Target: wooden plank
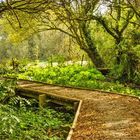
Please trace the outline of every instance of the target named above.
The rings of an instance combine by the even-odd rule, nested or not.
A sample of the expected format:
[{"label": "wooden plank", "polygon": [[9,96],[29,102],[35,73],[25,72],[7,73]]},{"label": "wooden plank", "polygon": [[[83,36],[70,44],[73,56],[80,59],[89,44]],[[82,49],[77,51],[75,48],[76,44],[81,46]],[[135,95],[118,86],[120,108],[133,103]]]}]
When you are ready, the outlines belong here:
[{"label": "wooden plank", "polygon": [[75,114],[74,120],[72,124],[72,126],[70,130],[66,140],[71,140],[71,138],[73,134],[74,129],[75,129],[78,118],[80,111],[82,103],[82,100],[80,100],[78,104],[78,107]]}]

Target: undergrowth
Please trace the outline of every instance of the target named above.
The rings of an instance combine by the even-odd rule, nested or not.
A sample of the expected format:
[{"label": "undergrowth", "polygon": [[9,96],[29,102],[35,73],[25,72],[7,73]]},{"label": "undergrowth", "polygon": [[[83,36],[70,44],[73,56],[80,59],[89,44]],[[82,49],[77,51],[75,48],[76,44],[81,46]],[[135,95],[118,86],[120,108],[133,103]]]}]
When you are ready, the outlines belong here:
[{"label": "undergrowth", "polygon": [[72,122],[73,120],[73,113],[59,111],[62,109],[57,110],[57,108],[53,108],[50,106],[43,108],[38,108],[38,101],[34,99],[26,99],[19,96],[15,96],[14,89],[14,81],[8,80],[4,81],[0,81],[0,133],[0,140],[52,140],[61,140],[66,139],[67,136]]},{"label": "undergrowth", "polygon": [[[23,73],[16,75],[19,79],[24,79],[40,81],[45,82],[51,84],[56,84],[68,86],[79,87],[87,88],[92,89],[97,89],[105,91],[114,92],[118,93],[127,94],[131,95],[140,96],[140,90],[133,89],[129,87],[125,87],[124,85],[119,83],[119,81],[114,82],[116,83],[110,82],[105,82],[105,80],[106,78],[96,69],[92,67],[83,66],[85,67],[83,67],[79,65],[68,65],[70,66],[58,67],[60,66],[42,68],[36,67],[30,67]],[[11,74],[7,76],[13,76]]]}]

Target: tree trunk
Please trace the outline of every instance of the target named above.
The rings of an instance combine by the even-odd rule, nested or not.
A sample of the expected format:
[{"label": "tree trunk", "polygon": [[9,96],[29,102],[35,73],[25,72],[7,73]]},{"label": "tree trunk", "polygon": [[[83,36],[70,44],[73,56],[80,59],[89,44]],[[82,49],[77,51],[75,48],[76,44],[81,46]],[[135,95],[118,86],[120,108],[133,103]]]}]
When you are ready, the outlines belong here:
[{"label": "tree trunk", "polygon": [[116,64],[119,65],[121,64],[121,61],[123,53],[121,48],[121,44],[120,44],[122,40],[121,34],[118,38],[115,38],[116,42],[117,55],[116,58]]},{"label": "tree trunk", "polygon": [[88,49],[84,48],[83,50],[85,51],[91,60],[93,64],[94,64],[96,68],[101,68],[105,67],[105,65],[103,61],[95,48],[94,49],[92,48],[86,48]]},{"label": "tree trunk", "polygon": [[83,49],[87,54],[95,66],[97,68],[101,68],[105,67],[105,64],[96,47],[93,41],[90,33],[90,29],[88,29],[88,26],[87,28],[86,23],[83,23],[81,27],[82,27],[82,31],[84,39],[85,39],[84,42],[85,46],[84,44],[83,47],[80,48]]}]

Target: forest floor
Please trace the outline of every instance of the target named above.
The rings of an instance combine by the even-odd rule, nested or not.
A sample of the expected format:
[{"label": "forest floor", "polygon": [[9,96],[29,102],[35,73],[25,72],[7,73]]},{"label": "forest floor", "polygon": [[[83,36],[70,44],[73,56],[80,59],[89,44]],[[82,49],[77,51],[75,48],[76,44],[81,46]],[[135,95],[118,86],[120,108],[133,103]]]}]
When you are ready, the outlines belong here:
[{"label": "forest floor", "polygon": [[19,87],[25,87],[31,89],[42,91],[46,91],[52,93],[62,96],[73,98],[81,99],[83,101],[81,107],[77,122],[71,140],[140,140],[140,101],[138,98],[126,96],[115,94],[106,93],[98,91],[84,90],[81,89],[67,88],[62,87],[36,83],[24,81],[19,81],[18,83]]}]

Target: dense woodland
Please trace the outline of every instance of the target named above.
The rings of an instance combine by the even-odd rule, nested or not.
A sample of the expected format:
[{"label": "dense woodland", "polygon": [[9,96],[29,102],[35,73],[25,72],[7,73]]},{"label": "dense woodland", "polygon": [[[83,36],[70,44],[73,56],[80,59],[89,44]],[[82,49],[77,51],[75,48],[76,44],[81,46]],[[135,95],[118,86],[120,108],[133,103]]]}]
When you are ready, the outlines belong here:
[{"label": "dense woodland", "polygon": [[[1,76],[40,81],[52,84],[56,84],[68,86],[87,88],[120,93],[138,96],[140,96],[140,92],[139,88],[140,82],[140,0],[23,0],[0,0],[0,72]],[[12,97],[6,106],[2,104],[0,108],[1,117],[8,115],[4,113],[4,109],[12,105],[13,114],[8,118],[2,119],[5,125],[0,134],[0,139],[15,139],[18,137],[22,138],[28,128],[25,124],[30,119],[24,120],[23,119],[19,126],[19,119],[21,115],[26,116],[28,114],[20,114],[20,112],[28,110],[27,106],[31,106],[34,102],[19,98]],[[63,113],[59,113],[56,119],[56,125],[54,117],[54,124],[45,134],[49,133],[48,131],[55,134],[54,139],[62,138],[59,139],[65,139],[67,132],[62,133],[61,129],[59,133],[57,124],[61,126],[64,117],[66,120],[64,125],[69,125],[72,121],[73,116],[72,113],[67,113],[66,118]],[[2,94],[0,98],[1,101],[7,97],[7,92],[13,95],[13,87],[11,87],[11,83],[1,81],[0,87]],[[19,100],[22,108],[18,112],[20,115],[15,117],[17,109],[16,110],[15,105]],[[15,123],[10,129],[6,128],[12,119],[13,119]],[[34,132],[31,132],[26,136],[30,139],[34,138]],[[19,131],[23,131],[20,135],[14,130],[14,126],[18,126]],[[37,117],[32,111],[31,107],[29,107],[31,116]],[[36,139],[42,139],[44,135],[43,132]],[[50,110],[54,115],[56,110]],[[46,138],[53,138],[53,134]],[[46,113],[44,109],[40,114]],[[67,118],[72,118],[68,122]],[[49,119],[53,118],[51,114]],[[39,124],[45,122],[36,122]],[[5,121],[10,118],[9,122]],[[39,128],[43,130],[47,128]],[[22,105],[23,102],[26,105]]]},{"label": "dense woodland", "polygon": [[93,64],[97,69],[102,68],[107,68],[113,73],[113,77],[120,80],[132,82],[139,78],[139,55],[140,51],[139,45],[140,41],[139,28],[140,25],[139,20],[139,4],[138,0],[132,2],[128,0],[108,1],[103,0],[95,1],[91,0],[91,1],[82,0],[84,1],[72,0],[73,1],[61,0],[56,1],[50,0],[44,0],[46,1],[38,0],[34,1],[30,0],[24,1],[8,0],[6,1],[1,1],[0,5],[1,9],[1,53],[1,60],[9,58],[14,58],[21,59],[26,58],[30,60],[47,60],[56,58],[56,62],[60,57],[65,61],[74,60],[78,58],[82,58],[83,54],[91,60]]}]

